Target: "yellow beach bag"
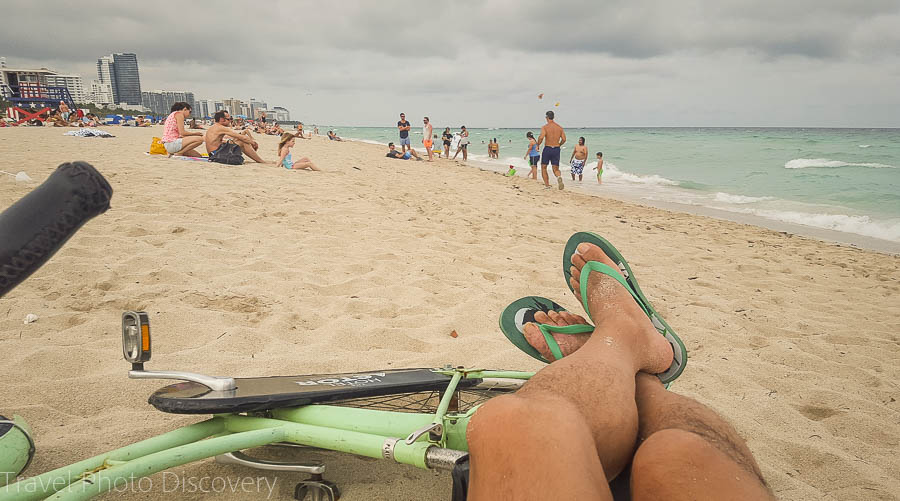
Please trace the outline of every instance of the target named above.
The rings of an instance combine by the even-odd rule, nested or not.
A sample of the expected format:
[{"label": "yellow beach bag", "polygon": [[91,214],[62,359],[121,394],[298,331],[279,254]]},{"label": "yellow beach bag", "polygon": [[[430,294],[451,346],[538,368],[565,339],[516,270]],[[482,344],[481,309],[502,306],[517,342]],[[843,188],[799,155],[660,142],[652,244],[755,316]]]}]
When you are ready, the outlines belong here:
[{"label": "yellow beach bag", "polygon": [[149,153],[152,155],[166,155],[168,154],[162,141],[160,137],[153,137],[152,140]]}]

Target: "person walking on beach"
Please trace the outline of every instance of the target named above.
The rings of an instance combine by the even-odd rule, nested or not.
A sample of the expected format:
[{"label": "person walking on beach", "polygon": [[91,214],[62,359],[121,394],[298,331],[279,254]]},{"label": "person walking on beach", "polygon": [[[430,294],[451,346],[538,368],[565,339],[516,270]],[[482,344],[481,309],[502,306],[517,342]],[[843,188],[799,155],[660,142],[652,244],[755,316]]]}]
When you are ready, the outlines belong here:
[{"label": "person walking on beach", "polygon": [[430,123],[429,117],[424,117],[423,120],[424,123],[423,128],[423,144],[427,152],[429,157],[428,161],[431,162],[433,161],[433,150],[432,152],[433,141],[432,137],[433,133],[433,127]]},{"label": "person walking on beach", "polygon": [[597,164],[595,168],[597,172],[597,176],[598,184],[602,184],[603,164],[603,152],[596,152]]},{"label": "person walking on beach", "polygon": [[411,128],[410,123],[406,119],[404,113],[400,113],[400,121],[397,122],[397,126],[399,131],[400,142],[401,146],[401,149],[404,153],[407,149],[411,149],[411,145],[409,137],[409,132]]},{"label": "person walking on beach", "polygon": [[585,143],[585,137],[579,137],[577,146],[576,145],[570,158],[571,174],[573,182],[577,173],[578,176],[578,180],[582,182],[584,167],[588,153]]},{"label": "person walking on beach", "polygon": [[461,127],[459,144],[453,158],[455,160],[458,154],[462,151],[463,155],[463,160],[466,161],[467,159],[467,147],[469,143],[469,134],[465,125],[461,126]]},{"label": "person walking on beach", "polygon": [[527,160],[531,169],[528,177],[537,180],[537,167],[540,162],[540,154],[537,141],[534,137],[532,131],[527,131],[526,136],[529,142],[528,149],[524,158]]},{"label": "person walking on beach", "polygon": [[180,155],[194,157],[201,157],[201,154],[194,149],[201,145],[204,141],[202,132],[188,132],[185,130],[184,121],[190,117],[192,108],[187,102],[177,102],[172,105],[170,113],[166,119],[164,125],[164,130],[161,139],[169,156],[173,156]]},{"label": "person walking on beach", "polygon": [[559,190],[564,190],[564,185],[559,168],[560,154],[561,147],[566,141],[566,136],[563,128],[554,121],[554,111],[546,111],[545,115],[547,124],[542,127],[540,135],[537,142],[538,147],[544,142],[544,147],[541,158],[541,163],[542,177],[546,188],[550,188],[547,166],[552,164],[553,172],[557,179]]},{"label": "person walking on beach", "polygon": [[256,152],[259,146],[257,142],[253,140],[249,131],[244,131],[240,133],[236,132],[229,126],[232,119],[229,113],[223,109],[214,114],[215,123],[207,130],[205,137],[205,142],[206,148],[210,156],[214,156],[219,148],[228,141],[239,145],[244,153],[249,157],[258,163],[266,163]]},{"label": "person walking on beach", "polygon": [[453,135],[449,127],[446,127],[442,135],[443,147],[446,159],[449,159],[450,147],[452,143]]}]

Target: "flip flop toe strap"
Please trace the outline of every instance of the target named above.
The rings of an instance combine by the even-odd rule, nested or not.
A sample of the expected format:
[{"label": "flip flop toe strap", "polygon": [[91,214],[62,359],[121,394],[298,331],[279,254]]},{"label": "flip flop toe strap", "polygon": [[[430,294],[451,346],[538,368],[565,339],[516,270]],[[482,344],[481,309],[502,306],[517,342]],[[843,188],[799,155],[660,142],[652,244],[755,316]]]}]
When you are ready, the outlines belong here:
[{"label": "flip flop toe strap", "polygon": [[595,271],[611,277],[618,281],[632,296],[648,317],[652,314],[641,298],[626,281],[619,270],[600,262],[590,261],[585,264],[581,271],[580,280],[580,292],[584,309],[590,318],[590,314],[587,293],[588,281],[590,273]]},{"label": "flip flop toe strap", "polygon": [[552,335],[553,333],[570,334],[580,334],[593,332],[594,327],[586,324],[579,324],[564,326],[558,326],[547,324],[537,324],[544,337],[545,341],[555,360],[561,360],[564,356],[559,345]]}]

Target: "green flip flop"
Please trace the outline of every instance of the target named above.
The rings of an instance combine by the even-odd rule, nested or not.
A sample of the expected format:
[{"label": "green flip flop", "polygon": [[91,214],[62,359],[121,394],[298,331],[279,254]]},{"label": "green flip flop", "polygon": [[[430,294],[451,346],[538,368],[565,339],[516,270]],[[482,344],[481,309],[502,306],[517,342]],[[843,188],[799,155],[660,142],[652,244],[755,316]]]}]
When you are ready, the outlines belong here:
[{"label": "green flip flop", "polygon": [[586,324],[563,326],[557,326],[539,323],[535,321],[534,316],[537,312],[566,311],[563,307],[551,300],[541,297],[529,296],[518,299],[505,308],[500,317],[500,329],[509,340],[517,347],[530,356],[545,363],[552,363],[539,353],[537,349],[530,345],[524,336],[524,325],[533,322],[537,324],[543,335],[548,347],[556,360],[564,358],[560,348],[552,333],[571,334],[593,333],[594,327]]},{"label": "green flip flop", "polygon": [[659,333],[665,337],[672,347],[674,355],[672,365],[664,372],[657,375],[664,384],[668,384],[678,378],[685,368],[687,361],[687,353],[684,345],[678,336],[657,312],[641,290],[628,263],[622,255],[609,241],[598,235],[588,232],[579,232],[571,236],[566,244],[563,256],[563,271],[567,286],[574,292],[571,283],[571,257],[576,252],[578,245],[585,242],[597,245],[616,265],[618,270],[602,263],[592,261],[587,263],[581,272],[580,293],[585,311],[590,316],[586,294],[589,273],[595,271],[605,274],[614,278],[626,288],[651,321]]}]

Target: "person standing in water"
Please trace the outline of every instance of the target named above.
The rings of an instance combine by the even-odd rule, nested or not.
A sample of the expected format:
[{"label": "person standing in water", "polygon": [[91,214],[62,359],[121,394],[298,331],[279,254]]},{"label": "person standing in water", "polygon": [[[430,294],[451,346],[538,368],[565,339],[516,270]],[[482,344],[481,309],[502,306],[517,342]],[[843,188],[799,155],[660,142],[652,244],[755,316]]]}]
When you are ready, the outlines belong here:
[{"label": "person standing in water", "polygon": [[586,161],[588,153],[585,143],[585,137],[579,137],[577,146],[576,145],[570,158],[571,174],[573,182],[577,173],[578,177],[578,181],[582,181],[583,175],[583,171]]},{"label": "person standing in water", "polygon": [[545,115],[547,124],[542,127],[540,135],[537,142],[539,148],[542,142],[545,146],[542,152],[541,163],[542,176],[546,189],[550,188],[547,166],[552,164],[553,172],[557,179],[559,190],[564,190],[564,185],[559,168],[560,154],[561,147],[566,141],[566,136],[563,128],[554,121],[554,111],[546,111]]},{"label": "person standing in water", "polygon": [[602,184],[603,164],[603,156],[602,152],[597,152],[596,155],[597,161],[597,165],[594,170],[597,170],[597,176],[598,184]]}]

